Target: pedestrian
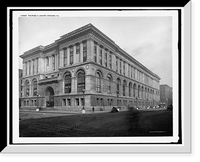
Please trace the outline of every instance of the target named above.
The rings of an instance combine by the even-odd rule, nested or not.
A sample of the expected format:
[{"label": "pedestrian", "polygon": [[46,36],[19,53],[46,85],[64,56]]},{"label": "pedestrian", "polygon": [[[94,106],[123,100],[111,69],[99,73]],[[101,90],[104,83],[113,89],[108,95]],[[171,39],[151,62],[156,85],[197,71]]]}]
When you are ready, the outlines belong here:
[{"label": "pedestrian", "polygon": [[93,106],[92,111],[94,114],[94,108]]}]

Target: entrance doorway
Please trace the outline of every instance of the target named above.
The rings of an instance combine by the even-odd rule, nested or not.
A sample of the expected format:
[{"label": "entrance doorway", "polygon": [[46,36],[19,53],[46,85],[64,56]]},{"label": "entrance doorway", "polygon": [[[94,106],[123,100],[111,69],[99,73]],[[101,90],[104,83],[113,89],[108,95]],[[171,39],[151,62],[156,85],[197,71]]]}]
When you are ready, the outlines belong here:
[{"label": "entrance doorway", "polygon": [[46,107],[54,107],[54,91],[52,87],[47,87],[45,94],[46,102]]}]

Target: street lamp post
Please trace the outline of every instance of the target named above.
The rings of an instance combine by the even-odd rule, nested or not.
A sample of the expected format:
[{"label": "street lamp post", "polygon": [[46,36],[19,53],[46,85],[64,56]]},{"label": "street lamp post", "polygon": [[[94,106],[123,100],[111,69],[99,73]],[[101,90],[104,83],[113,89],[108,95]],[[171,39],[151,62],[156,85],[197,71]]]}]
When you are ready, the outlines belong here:
[{"label": "street lamp post", "polygon": [[38,101],[39,94],[37,94],[37,112],[39,109],[38,110],[39,107],[39,99]]},{"label": "street lamp post", "polygon": [[85,103],[84,92],[85,94],[85,89],[82,89],[83,95],[83,103],[82,114],[85,114],[85,108],[84,107]]}]

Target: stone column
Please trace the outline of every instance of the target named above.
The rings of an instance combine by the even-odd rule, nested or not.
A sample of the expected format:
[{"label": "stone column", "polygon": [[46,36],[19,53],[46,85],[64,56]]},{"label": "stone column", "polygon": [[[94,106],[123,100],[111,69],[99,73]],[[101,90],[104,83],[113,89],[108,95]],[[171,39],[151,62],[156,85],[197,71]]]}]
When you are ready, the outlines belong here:
[{"label": "stone column", "polygon": [[23,76],[25,76],[26,69],[25,68],[25,62],[23,62]]},{"label": "stone column", "polygon": [[118,59],[118,73],[120,73],[120,61],[121,61],[119,57]]},{"label": "stone column", "polygon": [[124,61],[121,61],[121,66],[122,64],[121,68],[122,66],[121,70],[122,68],[122,75],[124,75],[124,67],[123,69],[124,65]]},{"label": "stone column", "polygon": [[80,42],[80,62],[83,62],[83,44],[84,43]]},{"label": "stone column", "polygon": [[127,63],[125,63],[125,76],[131,77],[129,76],[130,72],[128,75],[128,68],[129,68]]},{"label": "stone column", "polygon": [[93,40],[89,39],[88,41],[87,39],[87,61],[92,61],[94,57],[93,54],[93,50],[94,52],[93,47],[94,49],[94,44]]},{"label": "stone column", "polygon": [[77,88],[77,85],[75,83],[76,77],[72,77],[71,80],[71,93],[75,93],[75,88]]},{"label": "stone column", "polygon": [[55,66],[54,71],[58,70],[57,69],[57,54],[55,54],[54,57],[54,68]]}]

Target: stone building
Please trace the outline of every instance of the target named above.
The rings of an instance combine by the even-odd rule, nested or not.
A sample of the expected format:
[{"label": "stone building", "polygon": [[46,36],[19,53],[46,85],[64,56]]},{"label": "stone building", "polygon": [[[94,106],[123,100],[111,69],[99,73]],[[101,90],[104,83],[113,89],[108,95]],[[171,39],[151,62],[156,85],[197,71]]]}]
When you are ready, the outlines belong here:
[{"label": "stone building", "polygon": [[123,109],[129,106],[145,107],[151,105],[157,105],[160,99],[159,88],[159,77],[124,51],[112,40],[91,24],[89,24],[64,35],[47,46],[39,46],[25,52],[20,56],[23,60],[23,93],[21,99],[21,104],[23,108],[35,108],[38,106],[45,108],[51,107],[55,109],[64,110],[81,110],[83,107],[87,110],[93,107],[97,110],[105,110],[110,109],[114,106],[118,106]]},{"label": "stone building", "polygon": [[170,105],[171,103],[172,105],[172,100],[173,96],[172,98],[173,94],[172,91],[172,87],[168,86],[170,85],[164,84],[162,85],[160,85],[160,104],[162,104],[166,106]]}]

